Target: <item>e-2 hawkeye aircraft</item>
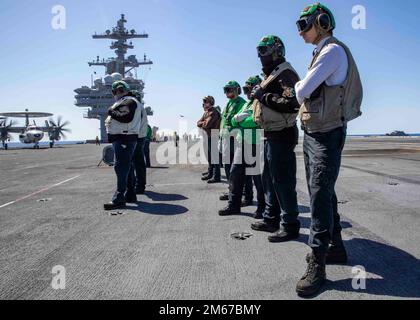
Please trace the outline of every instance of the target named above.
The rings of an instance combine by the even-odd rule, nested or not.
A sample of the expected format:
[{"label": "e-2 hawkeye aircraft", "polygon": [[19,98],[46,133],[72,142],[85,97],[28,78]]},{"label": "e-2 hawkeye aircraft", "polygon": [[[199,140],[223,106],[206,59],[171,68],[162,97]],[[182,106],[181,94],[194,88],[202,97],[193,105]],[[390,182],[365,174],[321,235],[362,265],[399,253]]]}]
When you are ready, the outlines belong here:
[{"label": "e-2 hawkeye aircraft", "polygon": [[[3,148],[7,150],[8,148],[8,143],[11,139],[10,133],[15,133],[19,134],[19,141],[25,144],[34,144],[34,149],[39,149],[39,142],[43,139],[45,131],[47,133],[50,141],[50,149],[54,146],[55,141],[59,141],[62,138],[66,138],[64,132],[72,132],[66,127],[71,123],[67,121],[62,123],[62,116],[58,117],[57,121],[51,120],[53,119],[45,120],[45,127],[41,127],[36,124],[35,119],[31,124],[29,118],[44,118],[54,116],[50,113],[36,112],[29,112],[27,108],[24,112],[16,112],[0,113],[0,138]],[[7,117],[14,118],[24,118],[26,119],[24,127],[20,127],[14,126],[14,122],[11,120],[7,123]]]}]

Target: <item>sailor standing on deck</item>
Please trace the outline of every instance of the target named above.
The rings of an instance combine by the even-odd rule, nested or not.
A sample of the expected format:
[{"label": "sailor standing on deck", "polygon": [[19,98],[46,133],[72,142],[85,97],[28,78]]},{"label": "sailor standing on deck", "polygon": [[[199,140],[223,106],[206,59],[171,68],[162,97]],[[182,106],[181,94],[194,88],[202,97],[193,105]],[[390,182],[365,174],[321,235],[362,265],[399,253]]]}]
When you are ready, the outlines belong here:
[{"label": "sailor standing on deck", "polygon": [[[249,100],[243,107],[240,112],[235,115],[231,120],[231,124],[233,128],[239,129],[236,136],[238,146],[235,150],[234,162],[231,167],[230,180],[229,207],[218,213],[221,215],[227,215],[240,213],[241,202],[244,186],[246,199],[242,203],[246,201],[249,194],[253,195],[253,180],[255,184],[257,192],[258,208],[254,216],[256,219],[260,219],[265,209],[265,201],[264,192],[261,174],[247,176],[246,171],[247,167],[253,167],[254,163],[248,163],[253,157],[258,156],[261,142],[260,130],[258,130],[258,125],[254,122],[252,109],[253,101],[251,94],[253,88],[262,82],[260,76],[251,77],[247,80],[243,90]],[[254,202],[251,196],[250,203]],[[254,167],[258,169],[256,162]],[[251,185],[246,186],[247,182]],[[250,191],[245,189],[250,188]]]},{"label": "sailor standing on deck", "polygon": [[151,167],[150,154],[150,143],[152,139],[153,133],[153,131],[150,125],[147,125],[147,134],[144,147],[144,154],[145,158],[146,168],[150,168]]},{"label": "sailor standing on deck", "polygon": [[141,122],[136,146],[133,157],[133,162],[135,171],[135,190],[136,194],[144,194],[146,185],[146,169],[145,152],[145,148],[148,126],[148,120],[147,113],[142,102],[142,94],[136,90],[132,90],[131,93],[137,100],[139,102],[138,107],[141,114]]},{"label": "sailor standing on deck", "polygon": [[[224,87],[224,93],[229,100],[224,110],[221,115],[220,134],[219,150],[221,154],[221,162],[223,165],[227,182],[229,183],[231,168],[234,159],[235,145],[235,138],[234,133],[236,132],[231,133],[234,129],[231,123],[233,117],[241,111],[246,102],[240,95],[242,92],[241,87],[237,81],[229,81]],[[224,193],[218,198],[222,201],[229,201],[229,193]],[[223,214],[225,210],[229,211],[230,207],[229,206],[224,209],[219,211]]]},{"label": "sailor standing on deck", "polygon": [[347,256],[341,235],[340,217],[337,210],[337,197],[334,189],[341,165],[341,156],[346,137],[346,123],[361,115],[360,108],[363,94],[361,82],[356,64],[348,47],[332,36],[335,22],[332,12],[320,3],[316,3],[303,10],[297,23],[299,33],[306,43],[310,43],[316,46],[311,64],[305,78],[296,84],[295,89],[298,101],[301,105],[300,116],[305,134],[303,148],[307,182],[309,191],[312,220],[310,230],[309,245],[312,249],[312,253],[307,256],[308,267],[306,273],[298,283],[296,290],[300,296],[311,296],[319,291],[326,279],[325,267],[326,263],[347,263]]},{"label": "sailor standing on deck", "polygon": [[210,96],[203,97],[203,104],[204,114],[197,123],[197,127],[203,130],[204,133],[203,142],[204,149],[206,153],[208,164],[208,171],[203,175],[202,180],[207,182],[208,184],[221,183],[221,171],[219,161],[219,157],[218,153],[212,156],[212,152],[217,151],[216,145],[217,146],[220,127],[221,116],[219,111],[215,107],[215,101],[214,97]]},{"label": "sailor standing on deck", "polygon": [[124,208],[127,203],[133,203],[137,202],[135,190],[134,168],[132,164],[133,156],[139,133],[141,122],[141,108],[139,108],[140,103],[131,95],[129,85],[123,81],[117,81],[112,84],[112,93],[116,102],[108,110],[108,117],[105,122],[109,142],[112,143],[115,156],[115,160],[114,169],[117,176],[117,189],[111,202],[104,205],[104,210],[111,210]]},{"label": "sailor standing on deck", "polygon": [[299,238],[300,224],[298,217],[298,205],[296,189],[296,159],[295,148],[298,143],[298,137],[297,116],[299,107],[293,87],[300,78],[290,63],[286,61],[284,42],[276,35],[267,35],[258,43],[257,50],[265,77],[264,81],[253,89],[251,96],[254,100],[253,108],[255,121],[264,130],[265,142],[263,181],[266,200],[266,207],[263,216],[263,221],[254,223],[250,226],[253,230],[273,233],[280,229],[277,233],[268,237],[269,242],[285,242]]}]

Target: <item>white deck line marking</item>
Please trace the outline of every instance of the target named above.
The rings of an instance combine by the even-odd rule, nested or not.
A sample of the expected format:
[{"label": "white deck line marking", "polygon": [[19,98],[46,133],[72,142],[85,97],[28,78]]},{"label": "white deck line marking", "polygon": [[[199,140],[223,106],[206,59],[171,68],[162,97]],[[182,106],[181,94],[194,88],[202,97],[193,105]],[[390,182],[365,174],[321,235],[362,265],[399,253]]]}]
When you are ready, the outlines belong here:
[{"label": "white deck line marking", "polygon": [[78,178],[83,175],[80,175],[76,176],[66,180],[42,189],[40,190],[23,197],[17,199],[8,203],[4,204],[0,206],[0,209],[8,206],[26,199],[38,194],[49,190],[54,187],[56,187],[73,180]]}]

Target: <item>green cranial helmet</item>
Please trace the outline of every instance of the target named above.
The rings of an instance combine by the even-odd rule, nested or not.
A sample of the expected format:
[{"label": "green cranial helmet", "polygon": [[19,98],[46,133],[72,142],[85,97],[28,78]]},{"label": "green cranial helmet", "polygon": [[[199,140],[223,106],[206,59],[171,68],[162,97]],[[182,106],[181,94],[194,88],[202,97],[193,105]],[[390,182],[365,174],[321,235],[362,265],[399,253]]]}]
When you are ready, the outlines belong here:
[{"label": "green cranial helmet", "polygon": [[115,93],[116,93],[118,89],[122,89],[125,92],[129,92],[130,90],[130,88],[128,84],[124,81],[115,81],[112,85],[112,92]]},{"label": "green cranial helmet", "polygon": [[320,29],[327,32],[334,30],[336,26],[335,19],[331,11],[325,6],[318,2],[303,9],[300,15],[300,19],[297,22],[298,30],[301,32],[308,32],[314,23]]},{"label": "green cranial helmet", "polygon": [[259,43],[257,48],[259,57],[271,56],[271,55],[275,54],[279,57],[285,57],[285,46],[283,42],[278,36],[273,35],[270,35],[263,37]]},{"label": "green cranial helmet", "polygon": [[239,96],[242,93],[241,88],[241,87],[238,82],[234,81],[229,81],[224,87],[224,91],[225,95],[227,93],[234,92],[236,91]]},{"label": "green cranial helmet", "polygon": [[258,75],[257,76],[253,76],[248,79],[245,83],[245,85],[243,88],[244,93],[247,95],[249,95],[252,91],[254,87],[260,84],[261,84],[262,80]]},{"label": "green cranial helmet", "polygon": [[262,79],[257,75],[258,76],[253,76],[251,77],[245,82],[246,86],[255,86],[261,83],[262,81]]}]

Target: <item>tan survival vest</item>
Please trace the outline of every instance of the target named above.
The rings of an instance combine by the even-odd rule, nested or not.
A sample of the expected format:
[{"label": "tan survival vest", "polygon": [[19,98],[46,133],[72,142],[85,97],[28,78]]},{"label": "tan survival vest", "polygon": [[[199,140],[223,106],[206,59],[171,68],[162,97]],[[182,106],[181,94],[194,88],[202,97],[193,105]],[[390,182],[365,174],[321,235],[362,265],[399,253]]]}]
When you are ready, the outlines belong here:
[{"label": "tan survival vest", "polygon": [[303,128],[309,133],[322,132],[327,132],[336,128],[344,126],[348,122],[362,116],[361,107],[363,96],[363,90],[361,81],[357,66],[351,53],[347,46],[332,36],[317,53],[314,57],[309,68],[311,70],[323,48],[329,44],[334,43],[340,46],[345,50],[348,60],[348,71],[346,79],[342,85],[333,86],[329,86],[322,84],[320,95],[313,99],[306,99],[302,105],[299,112],[299,116],[301,120]]},{"label": "tan survival vest", "polygon": [[[253,110],[254,118],[254,122],[266,131],[280,131],[286,128],[293,127],[296,123],[297,113],[289,114],[277,112],[269,108],[255,99],[252,106]],[[260,85],[263,90],[283,72],[287,70],[291,70],[298,75],[294,68],[288,62],[284,62],[277,67]]]}]

